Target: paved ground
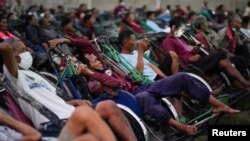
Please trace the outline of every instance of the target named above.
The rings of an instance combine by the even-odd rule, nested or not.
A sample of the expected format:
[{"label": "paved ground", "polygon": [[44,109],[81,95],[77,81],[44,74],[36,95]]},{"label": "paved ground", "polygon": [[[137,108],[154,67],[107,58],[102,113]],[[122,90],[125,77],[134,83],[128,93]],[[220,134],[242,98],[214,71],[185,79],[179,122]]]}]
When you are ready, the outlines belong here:
[{"label": "paved ground", "polygon": [[[235,105],[233,107],[241,110],[241,113],[233,115],[225,114],[220,117],[216,123],[217,124],[230,124],[243,125],[245,124],[250,125],[250,95],[247,96]],[[204,132],[204,133],[198,136],[193,140],[195,141],[206,141],[207,139],[207,132]]]}]

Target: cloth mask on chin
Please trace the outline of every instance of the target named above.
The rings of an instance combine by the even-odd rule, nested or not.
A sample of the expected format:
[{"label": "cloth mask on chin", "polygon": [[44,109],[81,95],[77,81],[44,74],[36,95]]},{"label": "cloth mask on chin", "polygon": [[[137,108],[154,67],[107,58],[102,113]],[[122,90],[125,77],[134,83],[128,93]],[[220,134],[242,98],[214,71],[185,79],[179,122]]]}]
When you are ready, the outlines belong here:
[{"label": "cloth mask on chin", "polygon": [[178,38],[182,36],[184,32],[184,30],[177,30],[179,31],[174,32],[174,36]]},{"label": "cloth mask on chin", "polygon": [[19,63],[19,67],[21,67],[23,69],[27,70],[31,67],[33,63],[33,59],[30,52],[26,51],[27,52],[24,52],[20,54],[19,55],[20,59],[21,57],[21,62]]}]

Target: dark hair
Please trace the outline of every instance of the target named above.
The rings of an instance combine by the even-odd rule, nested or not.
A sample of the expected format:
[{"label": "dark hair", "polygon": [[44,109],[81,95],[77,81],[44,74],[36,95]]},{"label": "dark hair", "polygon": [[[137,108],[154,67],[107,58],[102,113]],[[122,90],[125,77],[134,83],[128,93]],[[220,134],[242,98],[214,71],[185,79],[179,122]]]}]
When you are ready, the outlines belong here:
[{"label": "dark hair", "polygon": [[181,25],[185,24],[185,19],[183,17],[179,16],[172,18],[170,22],[169,23],[170,28],[172,28],[175,24],[176,27],[180,27]]},{"label": "dark hair", "polygon": [[133,35],[135,34],[131,31],[127,30],[125,31],[123,31],[119,33],[119,38],[118,36],[119,42],[122,46],[125,39],[126,40],[130,38],[132,34]]},{"label": "dark hair", "polygon": [[85,56],[85,55],[86,54],[80,53],[77,58],[78,60],[82,62],[82,63],[87,65],[87,66],[91,65],[89,63],[89,61]]},{"label": "dark hair", "polygon": [[1,14],[0,15],[0,21],[4,20],[2,19],[7,19],[5,15]]},{"label": "dark hair", "polygon": [[244,16],[242,19],[242,25],[248,25],[250,21],[250,17],[248,16]]},{"label": "dark hair", "polygon": [[83,17],[83,21],[82,19],[83,23],[85,23],[91,19],[92,15],[91,14],[87,14]]},{"label": "dark hair", "polygon": [[146,17],[148,18],[154,14],[156,14],[152,11],[148,11],[147,13],[146,11]]},{"label": "dark hair", "polygon": [[9,20],[11,16],[15,15],[15,14],[11,12],[7,14],[6,18]]},{"label": "dark hair", "polygon": [[79,8],[84,6],[85,8],[86,4],[85,3],[81,3],[79,6]]},{"label": "dark hair", "polygon": [[57,8],[60,9],[65,8],[61,5],[58,5]]},{"label": "dark hair", "polygon": [[130,12],[126,12],[124,15],[124,19],[127,19],[128,18],[130,14],[133,14]]},{"label": "dark hair", "polygon": [[207,21],[206,17],[205,17],[201,15],[199,16],[197,16],[193,23],[193,27],[196,29],[201,29],[202,24],[207,23]]},{"label": "dark hair", "polygon": [[170,10],[171,9],[171,5],[166,5],[166,8]]},{"label": "dark hair", "polygon": [[44,18],[41,18],[39,21],[39,25],[42,26],[46,23],[44,22],[46,22]]},{"label": "dark hair", "polygon": [[248,1],[247,6],[250,7],[250,1]]},{"label": "dark hair", "polygon": [[25,21],[26,25],[29,25],[30,21],[34,18],[34,15],[26,15],[26,19],[25,17],[26,20]]},{"label": "dark hair", "polygon": [[193,11],[189,13],[187,19],[189,20],[192,16],[197,15],[197,13]]},{"label": "dark hair", "polygon": [[232,26],[233,23],[236,18],[237,18],[241,19],[239,15],[235,14],[231,15],[233,16],[229,16],[228,21],[228,25],[231,26]]},{"label": "dark hair", "polygon": [[64,28],[64,26],[68,25],[71,21],[72,23],[72,20],[68,18],[64,18],[61,23],[61,27]]}]

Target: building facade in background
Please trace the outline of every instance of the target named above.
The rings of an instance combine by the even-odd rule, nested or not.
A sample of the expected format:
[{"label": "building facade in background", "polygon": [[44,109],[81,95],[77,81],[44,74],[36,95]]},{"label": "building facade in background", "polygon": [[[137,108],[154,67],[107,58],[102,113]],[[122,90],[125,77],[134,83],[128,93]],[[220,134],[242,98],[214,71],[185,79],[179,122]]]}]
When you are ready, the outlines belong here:
[{"label": "building facade in background", "polygon": [[[112,10],[119,2],[119,0],[22,0],[24,7],[27,7],[31,5],[35,4],[39,5],[42,4],[46,7],[50,8],[55,7],[58,5],[62,5],[66,7],[64,8],[67,10],[77,7],[82,3],[86,3],[89,9],[95,7],[101,10]],[[191,6],[193,10],[199,10],[203,4],[203,0],[124,0],[126,6],[135,8],[140,7],[144,4],[146,4],[148,9],[153,10],[160,8],[164,8],[167,6],[165,5],[170,5],[174,8],[175,4],[180,4],[182,8],[187,8],[185,7],[189,5]],[[208,2],[208,6],[212,9],[213,9],[220,4],[224,4],[225,8],[228,10],[233,10],[236,8],[243,9],[245,8],[248,1],[249,0],[207,0]],[[13,0],[8,0],[10,6]]]}]

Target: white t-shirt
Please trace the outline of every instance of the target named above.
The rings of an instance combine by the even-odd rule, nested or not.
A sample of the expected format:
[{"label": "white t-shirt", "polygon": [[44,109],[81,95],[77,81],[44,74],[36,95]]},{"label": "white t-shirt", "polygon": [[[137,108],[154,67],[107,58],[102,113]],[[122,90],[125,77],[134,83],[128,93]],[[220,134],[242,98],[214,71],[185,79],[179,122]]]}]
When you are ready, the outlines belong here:
[{"label": "white t-shirt", "polygon": [[250,16],[250,7],[246,7],[244,12],[243,16]]},{"label": "white t-shirt", "polygon": [[[147,76],[150,80],[154,80],[157,75],[151,67],[149,67],[150,62],[144,58],[143,57],[144,66],[143,75]],[[135,68],[137,64],[138,55],[138,51],[136,50],[135,50],[131,53],[133,54],[125,54],[121,53],[121,57],[122,56]]]},{"label": "white t-shirt", "polygon": [[[71,115],[75,109],[74,107],[68,104],[62,99],[58,96],[56,94],[56,88],[55,88],[46,80],[39,75],[31,71],[27,70],[18,70],[18,79],[17,79],[11,75],[5,65],[4,68],[4,75],[18,87],[23,90],[28,94],[50,110],[60,118],[58,119],[68,119]],[[41,114],[33,107],[28,103],[20,98],[16,98],[16,100],[20,107],[24,113],[32,122],[36,128],[40,128],[39,127],[41,123],[49,122],[49,121],[46,117]]]}]

